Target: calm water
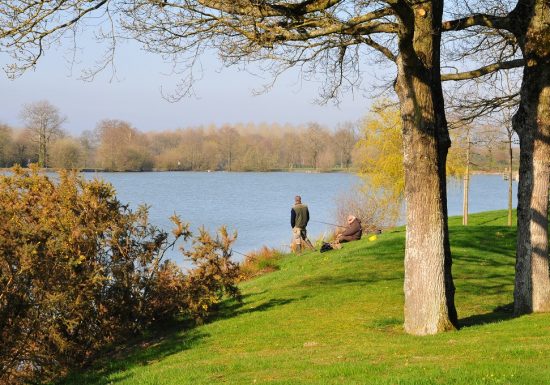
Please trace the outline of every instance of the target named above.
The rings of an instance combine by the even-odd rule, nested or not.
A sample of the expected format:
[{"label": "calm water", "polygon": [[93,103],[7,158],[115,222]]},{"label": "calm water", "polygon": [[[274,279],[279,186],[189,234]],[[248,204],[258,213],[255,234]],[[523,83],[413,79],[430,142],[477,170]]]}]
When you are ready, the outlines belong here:
[{"label": "calm water", "polygon": [[[176,213],[194,229],[202,225],[212,231],[225,224],[229,229],[238,231],[238,238],[233,250],[245,253],[265,245],[285,249],[291,235],[289,219],[291,206],[295,195],[299,194],[310,209],[311,221],[308,227],[310,238],[314,239],[331,230],[331,227],[314,221],[333,223],[337,197],[361,181],[356,175],[342,173],[315,174],[297,173],[155,172],[147,173],[108,173],[86,174],[87,178],[97,176],[113,184],[121,201],[130,203],[132,207],[145,203],[150,205],[150,218],[153,223],[170,231],[172,225],[167,218]],[[470,201],[470,212],[476,212],[507,208],[507,182],[499,175],[474,175],[471,180]],[[462,205],[462,182],[450,181],[448,188],[449,215],[461,215]],[[517,183],[514,183],[514,201],[516,197]],[[170,256],[175,258],[178,254],[174,253]]]}]

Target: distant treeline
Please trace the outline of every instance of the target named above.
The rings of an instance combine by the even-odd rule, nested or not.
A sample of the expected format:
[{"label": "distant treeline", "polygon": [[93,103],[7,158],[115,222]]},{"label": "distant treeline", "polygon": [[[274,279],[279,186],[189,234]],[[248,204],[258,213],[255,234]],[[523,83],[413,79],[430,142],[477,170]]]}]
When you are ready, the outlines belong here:
[{"label": "distant treeline", "polygon": [[[112,171],[186,170],[264,171],[299,168],[309,168],[321,170],[336,168],[348,168],[352,166],[352,152],[358,139],[357,128],[350,124],[344,125],[333,131],[314,123],[304,126],[284,126],[275,124],[245,125],[231,125],[187,128],[171,131],[142,133],[128,122],[117,120],[102,120],[93,131],[86,131],[78,137],[73,137],[58,129],[47,143],[44,166],[53,168],[98,169]],[[26,129],[17,130],[5,125],[0,125],[0,166],[7,167],[17,164],[25,166],[30,163],[38,163],[40,139],[34,130]]]},{"label": "distant treeline", "polygon": [[[39,163],[45,167],[71,169],[87,169],[111,171],[150,171],[154,170],[169,171],[267,171],[301,169],[313,169],[321,171],[355,168],[356,144],[364,133],[360,124],[344,124],[333,130],[315,123],[301,126],[270,124],[243,124],[186,128],[169,131],[143,133],[127,122],[118,120],[102,120],[94,130],[84,132],[78,137],[69,135],[61,130],[52,131],[49,137],[29,128],[16,129],[0,123],[0,167],[10,167],[15,164],[26,166],[31,163]],[[491,147],[483,146],[474,149],[474,168],[490,171],[501,171],[506,168],[507,156],[505,144]]]}]

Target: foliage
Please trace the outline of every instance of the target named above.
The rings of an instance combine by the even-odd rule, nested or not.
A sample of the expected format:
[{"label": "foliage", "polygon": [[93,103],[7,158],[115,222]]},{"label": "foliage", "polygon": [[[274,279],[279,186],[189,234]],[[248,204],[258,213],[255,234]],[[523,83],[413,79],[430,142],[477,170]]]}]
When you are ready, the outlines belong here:
[{"label": "foliage", "polygon": [[[238,298],[236,266],[229,261],[228,249],[233,239],[226,239],[218,245],[204,233],[200,237],[203,247],[185,253],[197,262],[197,267],[186,275],[172,261],[163,261],[164,252],[179,239],[189,239],[192,235],[185,224],[176,217],[171,218],[176,225],[172,241],[167,233],[150,224],[146,206],[133,211],[117,200],[112,186],[97,180],[85,181],[75,173],[62,172],[53,180],[39,173],[36,167],[29,171],[18,168],[0,177],[0,281],[0,382],[13,384],[30,381],[42,381],[62,374],[69,368],[87,363],[105,346],[141,332],[154,323],[185,314],[203,320],[210,312],[209,308],[196,309],[195,303],[211,304],[224,292]],[[223,267],[209,270],[204,266],[216,264]],[[222,257],[214,253],[220,248],[226,251]]]},{"label": "foliage", "polygon": [[97,131],[97,135],[99,139],[99,146],[97,150],[99,165],[104,169],[111,171],[126,171],[131,170],[140,171],[151,170],[153,165],[152,160],[147,149],[147,142],[146,137],[137,130],[131,126],[128,122],[116,120],[103,120],[98,124]]},{"label": "foliage", "polygon": [[11,152],[13,147],[13,134],[12,129],[8,126],[0,123],[0,167],[6,167],[10,160],[12,156]]},{"label": "foliage", "polygon": [[388,218],[394,221],[398,218],[401,210],[401,203],[403,199],[404,185],[403,155],[402,142],[402,127],[400,114],[398,108],[387,101],[378,101],[373,107],[369,115],[363,120],[362,127],[363,134],[356,146],[356,161],[359,165],[360,174],[365,180],[364,190],[371,200],[384,207]]},{"label": "foliage", "polygon": [[448,175],[454,177],[463,176],[466,172],[468,160],[467,152],[472,150],[469,147],[469,138],[466,132],[458,130],[451,130],[450,133],[452,144],[447,156],[446,169]]},{"label": "foliage", "polygon": [[239,265],[231,261],[231,246],[237,237],[236,233],[231,236],[223,226],[219,231],[219,236],[215,239],[202,227],[199,234],[193,241],[194,247],[192,251],[184,251],[184,255],[192,261],[195,268],[189,271],[185,279],[184,292],[184,301],[187,307],[187,311],[197,322],[202,323],[211,312],[213,307],[219,303],[224,294],[240,301],[240,292],[236,284],[239,278]]},{"label": "foliage", "polygon": [[80,143],[74,139],[69,137],[65,137],[52,143],[50,153],[50,163],[52,167],[66,169],[78,169],[82,167],[83,163],[83,149]]}]

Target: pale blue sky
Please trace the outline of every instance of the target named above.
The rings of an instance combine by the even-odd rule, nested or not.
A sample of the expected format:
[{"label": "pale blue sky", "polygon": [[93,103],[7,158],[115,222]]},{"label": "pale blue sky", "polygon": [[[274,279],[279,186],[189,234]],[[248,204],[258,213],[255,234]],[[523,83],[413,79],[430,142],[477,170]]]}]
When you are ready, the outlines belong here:
[{"label": "pale blue sky", "polygon": [[[110,81],[111,73],[108,69],[92,82],[79,81],[80,70],[91,66],[101,53],[90,49],[84,50],[78,58],[79,63],[71,70],[66,57],[66,48],[47,51],[35,70],[31,70],[16,80],[9,80],[3,71],[0,75],[0,122],[16,127],[23,125],[18,115],[23,104],[46,99],[56,106],[67,119],[63,129],[75,136],[87,129],[93,129],[101,119],[119,119],[128,121],[141,131],[170,130],[190,126],[231,123],[288,123],[296,125],[314,121],[331,128],[347,121],[356,121],[365,115],[370,105],[370,98],[361,92],[344,96],[338,108],[332,104],[320,105],[314,104],[319,85],[312,82],[298,82],[298,72],[291,72],[280,78],[273,89],[265,94],[254,96],[253,89],[259,89],[265,81],[253,75],[230,68],[219,71],[220,65],[214,57],[204,57],[202,61],[206,71],[202,79],[195,86],[197,97],[185,98],[176,103],[171,103],[162,98],[161,89],[172,90],[179,79],[176,75],[168,76],[169,68],[157,57],[143,52],[134,44],[127,43],[118,47],[116,67],[118,80]],[[0,63],[3,67],[10,61],[0,53]]]}]

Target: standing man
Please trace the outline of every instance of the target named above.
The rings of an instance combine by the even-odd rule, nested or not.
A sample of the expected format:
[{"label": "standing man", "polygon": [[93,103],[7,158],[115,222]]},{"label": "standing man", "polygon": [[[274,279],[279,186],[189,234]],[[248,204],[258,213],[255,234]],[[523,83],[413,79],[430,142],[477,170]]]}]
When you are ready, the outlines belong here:
[{"label": "standing man", "polygon": [[295,203],[291,210],[291,226],[292,226],[294,235],[293,244],[300,252],[303,248],[302,245],[305,245],[306,248],[315,249],[311,243],[307,237],[306,227],[308,223],[309,219],[309,211],[307,205],[301,203],[301,196],[295,196]]}]

